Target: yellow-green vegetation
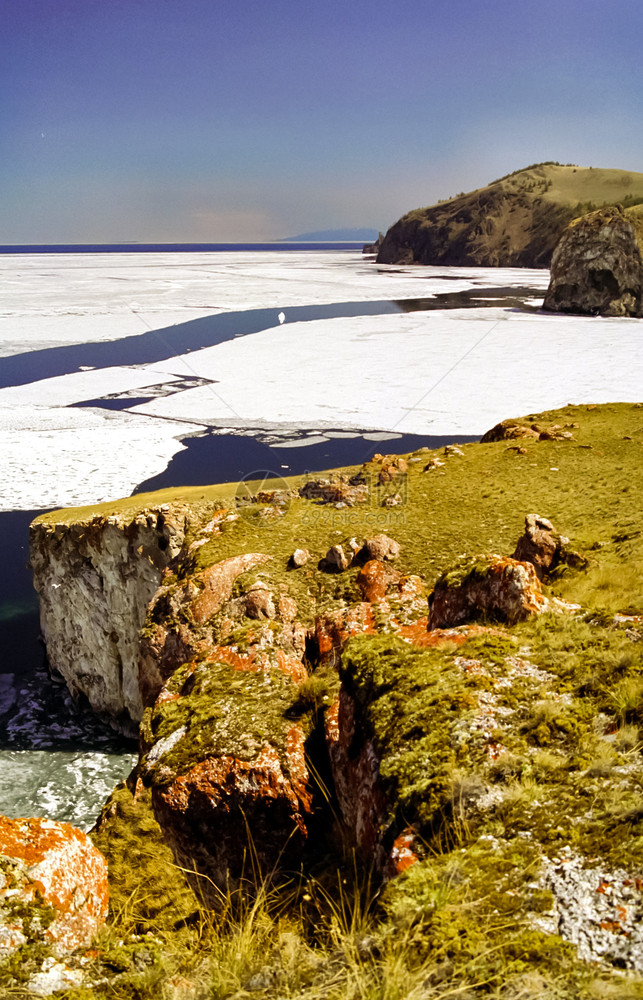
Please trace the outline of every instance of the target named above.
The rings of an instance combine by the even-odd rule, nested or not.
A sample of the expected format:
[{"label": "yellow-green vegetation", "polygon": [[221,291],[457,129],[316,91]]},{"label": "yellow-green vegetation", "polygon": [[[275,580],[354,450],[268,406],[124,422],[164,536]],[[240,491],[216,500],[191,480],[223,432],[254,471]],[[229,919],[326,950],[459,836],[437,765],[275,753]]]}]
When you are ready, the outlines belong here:
[{"label": "yellow-green vegetation", "polygon": [[[151,784],[168,783],[209,756],[231,754],[241,760],[253,760],[268,744],[276,747],[283,765],[287,768],[286,748],[289,728],[293,727],[287,713],[297,699],[297,687],[290,677],[278,670],[254,672],[236,670],[228,664],[206,662],[195,667],[189,665],[179,668],[167,682],[166,690],[169,695],[178,695],[177,700],[168,700],[146,711],[141,728],[142,741],[149,746],[156,745],[181,730],[186,734],[161,757],[160,766],[150,768]],[[147,757],[142,762],[145,769]]]},{"label": "yellow-green vegetation", "polygon": [[491,266],[548,266],[551,254],[566,225],[574,218],[603,206],[621,203],[635,216],[643,200],[643,174],[629,171],[568,165],[549,162],[530,166],[499,179],[486,186],[429,207],[415,209],[405,215],[389,229],[380,246],[378,263],[436,263]]},{"label": "yellow-green vegetation", "polygon": [[[38,520],[53,524],[83,519],[92,514],[134,516],[141,508],[167,503],[191,503],[196,514],[188,541],[195,537],[209,538],[184,565],[186,571],[196,571],[240,552],[263,552],[272,560],[242,578],[247,582],[259,579],[274,587],[276,594],[283,584],[299,606],[298,620],[308,625],[323,607],[358,598],[355,582],[357,567],[339,575],[321,572],[316,565],[330,547],[353,535],[361,539],[384,531],[402,544],[396,566],[401,572],[418,574],[431,583],[461,557],[486,551],[507,554],[513,552],[527,513],[536,512],[551,519],[559,531],[571,538],[571,546],[590,557],[590,575],[605,567],[612,577],[612,585],[601,593],[599,606],[605,606],[607,591],[620,586],[612,567],[625,563],[631,576],[628,603],[642,607],[643,575],[635,571],[641,564],[643,542],[635,533],[640,530],[643,489],[643,407],[636,404],[612,404],[603,406],[572,405],[559,410],[525,416],[522,423],[572,425],[573,441],[519,440],[523,453],[517,452],[514,441],[461,445],[464,456],[449,456],[425,449],[409,457],[408,472],[399,479],[405,502],[394,508],[381,508],[381,499],[391,492],[391,483],[372,487],[367,501],[352,507],[319,504],[294,496],[285,505],[255,504],[242,507],[237,521],[221,522],[219,535],[199,534],[199,521],[219,506],[234,509],[235,485],[170,489],[89,508],[69,509],[42,515]],[[313,559],[299,570],[288,567],[291,553],[302,545],[310,550]],[[422,472],[433,456],[445,461],[444,467]],[[284,481],[295,491],[304,481],[303,476]],[[565,571],[556,585],[565,593]]]},{"label": "yellow-green vegetation", "polygon": [[[643,977],[618,957],[634,932],[611,917],[595,930],[616,943],[605,961],[580,961],[576,946],[555,932],[560,872],[582,859],[582,871],[612,873],[614,886],[643,875],[643,407],[627,403],[596,407],[581,405],[526,418],[522,422],[571,426],[572,440],[524,440],[462,445],[463,455],[441,456],[446,464],[423,472],[436,452],[422,451],[408,457],[408,471],[398,483],[406,502],[390,510],[379,505],[384,491],[372,476],[368,501],[352,507],[316,504],[293,495],[287,504],[260,503],[240,508],[238,520],[221,522],[220,535],[204,535],[195,516],[189,540],[208,539],[178,571],[179,579],[240,552],[262,552],[273,557],[249,576],[296,600],[299,620],[309,626],[320,611],[357,600],[357,567],[332,575],[316,565],[334,542],[386,532],[402,544],[397,569],[433,581],[478,552],[512,553],[528,512],[548,517],[588,563],[562,564],[544,588],[549,594],[581,606],[435,648],[417,648],[388,633],[354,637],[345,648],[340,671],[357,707],[360,731],[376,748],[389,808],[383,839],[388,846],[399,831],[415,826],[417,862],[385,886],[375,884],[350,855],[329,852],[308,870],[284,874],[284,883],[267,883],[221,897],[220,908],[206,912],[190,893],[150,812],[148,792],[135,800],[127,787],[117,790],[104,812],[94,840],[109,859],[112,888],[111,916],[86,968],[88,986],[59,994],[67,1000],[241,998],[319,1000],[440,1000],[453,997],[507,1000],[643,999]],[[207,677],[180,670],[169,683],[184,690],[184,708],[163,707],[154,740],[185,724],[185,705],[195,722],[217,709],[208,703],[208,684],[220,684],[223,673]],[[204,501],[203,519],[218,505],[234,509],[234,487],[171,491],[121,502],[133,514],[146,504]],[[316,673],[290,699],[289,711],[323,713],[335,682]],[[297,547],[307,547],[314,556],[302,569],[289,569],[289,556]],[[28,996],[6,970],[0,982],[7,996]],[[244,640],[238,629],[229,641]]]},{"label": "yellow-green vegetation", "polygon": [[[523,423],[571,425],[572,440],[542,441],[532,439],[461,445],[462,457],[424,449],[409,457],[408,469],[394,489],[403,491],[404,503],[394,508],[381,508],[381,499],[392,492],[390,483],[378,487],[376,475],[367,501],[350,508],[318,503],[294,496],[284,505],[254,504],[239,508],[239,519],[220,523],[220,534],[199,534],[199,507],[188,538],[207,539],[182,566],[179,578],[242,552],[262,552],[273,558],[243,577],[243,587],[260,579],[278,595],[284,587],[298,605],[298,620],[309,626],[320,611],[359,599],[356,567],[338,575],[323,572],[316,565],[330,547],[353,535],[363,539],[383,531],[401,543],[401,554],[395,565],[403,573],[420,575],[430,584],[462,558],[486,551],[510,555],[522,530],[525,515],[533,511],[551,519],[559,531],[571,538],[571,547],[589,558],[589,569],[584,576],[563,568],[554,591],[569,597],[568,579],[574,578],[573,588],[589,588],[581,603],[613,611],[643,606],[643,539],[639,536],[643,490],[643,407],[633,404],[612,404],[598,407],[577,405],[524,418]],[[92,511],[133,515],[147,504],[204,502],[203,519],[214,509],[225,506],[234,511],[234,484],[223,487],[177,489],[127,499]],[[295,571],[288,564],[293,550],[303,546],[311,551],[311,561]],[[49,523],[74,517],[73,510],[41,515]],[[445,466],[422,472],[433,456],[445,461]],[[294,491],[304,480],[300,476],[285,480]]]},{"label": "yellow-green vegetation", "polygon": [[626,215],[632,223],[634,225],[638,243],[640,248],[643,248],[643,204],[638,204],[634,206],[626,208]]}]

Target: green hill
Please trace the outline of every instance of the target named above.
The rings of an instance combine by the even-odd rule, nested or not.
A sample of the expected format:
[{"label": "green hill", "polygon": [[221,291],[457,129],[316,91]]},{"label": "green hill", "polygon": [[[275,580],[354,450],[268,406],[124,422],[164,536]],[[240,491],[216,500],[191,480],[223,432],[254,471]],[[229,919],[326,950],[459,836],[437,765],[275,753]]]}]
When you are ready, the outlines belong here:
[{"label": "green hill", "polygon": [[551,163],[542,163],[514,172],[486,186],[429,207],[416,209],[406,214],[387,231],[377,257],[377,263],[413,263],[473,266],[547,267],[554,248],[565,226],[574,218],[604,205],[620,203],[643,225],[643,173]]}]

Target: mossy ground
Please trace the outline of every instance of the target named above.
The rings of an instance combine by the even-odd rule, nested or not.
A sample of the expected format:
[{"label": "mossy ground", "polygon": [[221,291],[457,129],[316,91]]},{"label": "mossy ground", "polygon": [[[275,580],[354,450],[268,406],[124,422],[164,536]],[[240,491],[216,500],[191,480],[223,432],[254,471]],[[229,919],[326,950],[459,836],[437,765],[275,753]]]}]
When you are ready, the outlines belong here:
[{"label": "mossy ground", "polygon": [[[254,997],[347,1000],[460,997],[535,998],[643,998],[642,977],[577,961],[573,946],[539,928],[533,919],[549,910],[552,899],[537,875],[542,855],[566,847],[614,866],[643,871],[643,645],[640,622],[614,617],[643,614],[643,407],[615,403],[607,406],[574,406],[527,418],[543,424],[576,423],[571,441],[523,441],[462,445],[463,456],[446,457],[444,467],[423,473],[431,452],[409,456],[409,471],[397,487],[406,502],[392,509],[379,507],[381,487],[373,486],[368,503],[351,508],[324,507],[296,497],[286,506],[255,504],[197,549],[190,567],[198,569],[240,552],[259,551],[274,558],[254,573],[276,590],[294,596],[304,625],[323,609],[357,599],[356,569],[333,575],[316,566],[330,545],[353,535],[389,534],[402,544],[396,567],[431,582],[460,559],[484,551],[511,554],[528,512],[548,517],[588,560],[587,569],[560,568],[549,591],[583,606],[582,613],[545,616],[498,634],[471,639],[463,646],[416,651],[389,634],[353,639],[341,666],[382,754],[382,777],[391,795],[391,832],[412,821],[420,828],[421,861],[364,905],[368,879],[357,892],[351,880],[352,866],[338,861],[338,892],[329,890],[329,879],[301,881],[275,899],[270,889],[217,916],[196,910],[145,809],[119,799],[111,832],[97,841],[110,860],[113,886],[110,948],[117,945],[126,967],[96,983],[90,992],[68,991],[70,1000],[98,997]],[[104,506],[104,514],[182,498],[203,503],[203,518],[219,503],[234,509],[234,487],[168,491]],[[300,570],[288,569],[289,556],[296,547],[308,547],[314,558]],[[137,862],[140,842],[150,844],[151,858]],[[152,909],[126,904],[147,895]],[[45,517],[74,519],[77,511]],[[199,538],[198,517],[190,537]]]}]

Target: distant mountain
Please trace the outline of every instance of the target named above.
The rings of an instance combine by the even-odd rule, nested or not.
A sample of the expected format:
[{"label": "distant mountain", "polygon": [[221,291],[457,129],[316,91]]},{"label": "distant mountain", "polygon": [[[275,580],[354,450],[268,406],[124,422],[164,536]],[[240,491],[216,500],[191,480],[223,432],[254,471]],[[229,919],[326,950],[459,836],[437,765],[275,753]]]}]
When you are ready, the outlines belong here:
[{"label": "distant mountain", "polygon": [[378,263],[414,263],[471,266],[548,267],[557,240],[571,220],[605,205],[619,203],[640,219],[636,206],[643,205],[643,174],[614,169],[589,168],[548,162],[534,165],[508,175],[480,189],[459,195],[430,207],[417,209],[405,215],[388,230],[380,245],[377,259]]},{"label": "distant mountain", "polygon": [[339,241],[362,242],[371,242],[377,239],[378,235],[378,230],[367,228],[357,228],[355,229],[339,229],[310,232],[289,237],[280,240],[280,242],[335,242]]}]

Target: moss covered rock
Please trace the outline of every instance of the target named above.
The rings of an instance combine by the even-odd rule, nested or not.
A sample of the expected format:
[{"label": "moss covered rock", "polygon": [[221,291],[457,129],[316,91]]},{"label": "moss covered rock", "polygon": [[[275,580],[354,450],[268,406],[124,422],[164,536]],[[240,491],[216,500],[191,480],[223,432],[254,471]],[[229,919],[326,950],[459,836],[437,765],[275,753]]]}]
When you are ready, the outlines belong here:
[{"label": "moss covered rock", "polygon": [[296,864],[307,839],[307,822],[312,814],[312,788],[304,749],[309,729],[306,718],[293,718],[290,710],[296,701],[298,688],[289,671],[276,666],[264,668],[247,662],[233,665],[222,659],[189,664],[175,671],[152,708],[146,711],[141,728],[142,758],[139,770],[145,782],[151,786],[154,812],[179,864],[190,873],[193,886],[203,898],[216,903],[219,893],[260,872],[267,876],[278,865]]},{"label": "moss covered rock", "polygon": [[429,599],[430,607],[429,628],[442,628],[460,625],[473,619],[486,616],[513,624],[528,617],[548,611],[551,604],[543,592],[533,563],[496,555],[468,558],[440,576]]}]

